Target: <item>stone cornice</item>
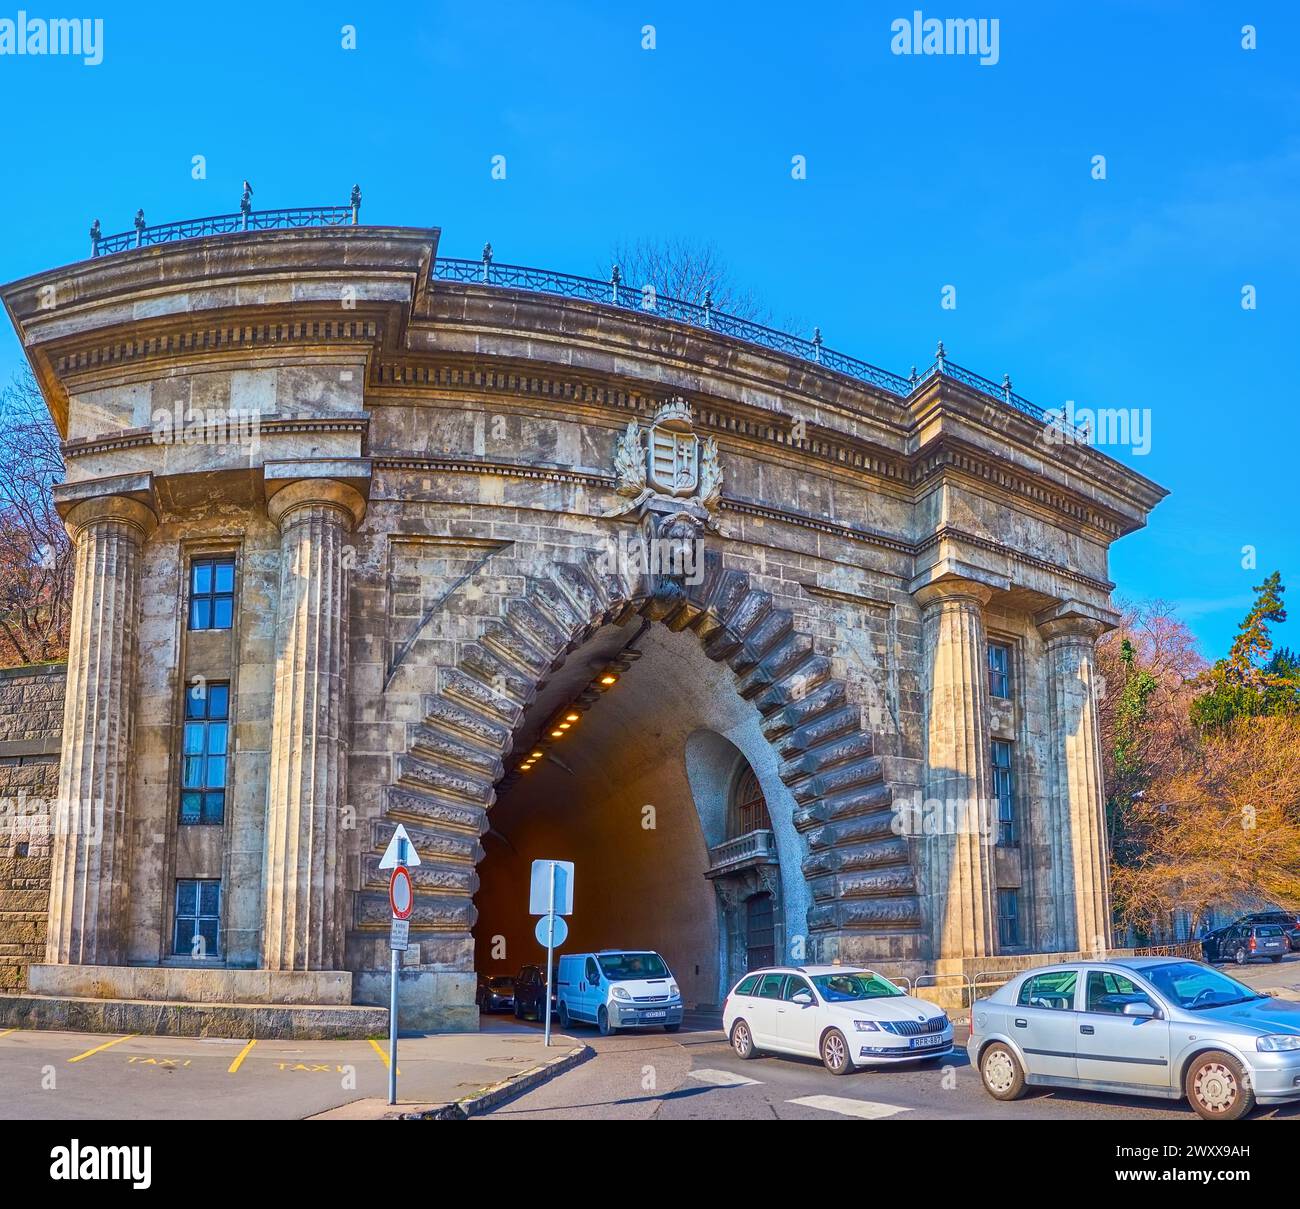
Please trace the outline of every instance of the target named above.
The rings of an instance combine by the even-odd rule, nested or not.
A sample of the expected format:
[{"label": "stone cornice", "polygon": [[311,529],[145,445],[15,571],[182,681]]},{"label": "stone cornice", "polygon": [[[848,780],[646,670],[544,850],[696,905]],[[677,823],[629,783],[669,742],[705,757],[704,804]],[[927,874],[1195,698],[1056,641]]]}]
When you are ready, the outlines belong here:
[{"label": "stone cornice", "polygon": [[[835,522],[765,504],[724,496],[720,504],[723,512],[752,516],[817,532],[914,558],[944,541],[955,540],[993,552],[1016,563],[1064,578],[1108,595],[1114,584],[1012,549],[997,542],[947,525],[917,542],[869,528]],[[519,464],[494,460],[385,455],[379,454],[370,459],[376,473],[383,471],[488,475],[579,485],[590,490],[615,489],[615,476],[535,464]],[[406,498],[378,493],[376,498]]]},{"label": "stone cornice", "polygon": [[[299,417],[279,419],[270,416],[259,419],[258,430],[261,437],[321,433],[352,433],[364,438],[369,426],[369,415],[360,417],[341,419],[326,417]],[[113,435],[67,441],[62,446],[65,459],[74,459],[135,448],[148,447],[156,444],[152,428],[135,428]],[[221,421],[210,427],[205,421],[201,431],[206,436],[210,431],[219,433]],[[181,438],[170,443],[181,444],[191,443]],[[194,444],[205,444],[200,440],[194,440]],[[195,411],[196,416],[202,412],[201,408]]]}]

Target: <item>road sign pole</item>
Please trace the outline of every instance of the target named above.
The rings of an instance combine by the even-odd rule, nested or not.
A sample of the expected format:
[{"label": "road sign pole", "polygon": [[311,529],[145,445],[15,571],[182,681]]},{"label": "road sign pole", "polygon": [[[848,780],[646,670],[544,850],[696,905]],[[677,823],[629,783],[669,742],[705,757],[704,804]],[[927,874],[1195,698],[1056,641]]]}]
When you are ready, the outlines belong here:
[{"label": "road sign pole", "polygon": [[389,1040],[388,1087],[388,1105],[396,1105],[397,1057],[399,951],[394,947],[390,952],[391,964]]},{"label": "road sign pole", "polygon": [[550,1047],[551,1025],[551,992],[553,973],[553,950],[555,895],[556,863],[551,860],[550,865],[548,911],[548,920],[550,924],[548,931],[547,958],[547,980],[545,998],[545,1009],[544,1046]]}]

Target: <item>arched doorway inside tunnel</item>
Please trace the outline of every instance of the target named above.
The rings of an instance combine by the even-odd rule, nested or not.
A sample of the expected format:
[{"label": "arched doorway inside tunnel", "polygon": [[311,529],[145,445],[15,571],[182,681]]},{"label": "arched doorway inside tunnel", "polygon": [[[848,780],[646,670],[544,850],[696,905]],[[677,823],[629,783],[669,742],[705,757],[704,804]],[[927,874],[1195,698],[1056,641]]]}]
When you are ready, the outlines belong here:
[{"label": "arched doorway inside tunnel", "polygon": [[[793,827],[794,800],[778,776],[776,755],[762,733],[758,711],[738,693],[731,669],[708,659],[695,637],[655,625],[605,626],[564,662],[527,710],[489,817],[475,900],[475,966],[481,978],[516,973],[525,965],[544,961],[527,904],[529,871],[535,858],[574,861],[575,907],[563,953],[613,948],[653,948],[666,958],[689,1008],[714,1008],[753,955],[776,961],[783,946],[783,918],[808,910],[800,863],[803,841]],[[783,886],[783,868],[793,872],[797,886]]]}]

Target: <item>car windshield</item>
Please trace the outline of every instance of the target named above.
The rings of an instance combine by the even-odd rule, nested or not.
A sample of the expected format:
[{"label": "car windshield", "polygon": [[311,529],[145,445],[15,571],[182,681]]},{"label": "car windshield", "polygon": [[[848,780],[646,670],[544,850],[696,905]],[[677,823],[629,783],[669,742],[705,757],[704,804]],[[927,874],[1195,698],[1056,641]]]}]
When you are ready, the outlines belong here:
[{"label": "car windshield", "polygon": [[1137,971],[1146,978],[1164,995],[1181,1008],[1188,1010],[1203,1010],[1247,1001],[1267,998],[1246,985],[1202,964],[1191,962],[1182,962],[1141,968]]},{"label": "car windshield", "polygon": [[609,981],[636,979],[666,978],[670,973],[662,958],[654,952],[630,952],[624,953],[600,955],[598,959],[602,970]]},{"label": "car windshield", "polygon": [[493,989],[511,989],[514,985],[514,978],[505,976],[498,976],[489,979],[489,986]]},{"label": "car windshield", "polygon": [[905,993],[883,977],[871,972],[850,973],[846,972],[815,976],[811,979],[823,999],[828,1002],[845,1002],[901,996]]}]

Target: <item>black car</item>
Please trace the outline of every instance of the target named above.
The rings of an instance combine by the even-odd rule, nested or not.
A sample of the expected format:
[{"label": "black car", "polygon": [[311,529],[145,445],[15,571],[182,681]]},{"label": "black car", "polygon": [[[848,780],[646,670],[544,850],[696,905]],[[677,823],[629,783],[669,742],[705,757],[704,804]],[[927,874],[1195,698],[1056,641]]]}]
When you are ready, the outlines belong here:
[{"label": "black car", "polygon": [[1300,951],[1300,912],[1291,912],[1276,910],[1246,914],[1234,922],[1238,924],[1267,924],[1281,927],[1286,937],[1289,951]]},{"label": "black car", "polygon": [[[525,965],[515,979],[515,990],[514,1013],[517,1018],[522,1019],[531,1018],[542,1021],[544,1013],[546,978],[545,966]],[[557,1003],[553,978],[551,997],[551,1008],[553,1019],[557,1013]]]},{"label": "black car", "polygon": [[486,1013],[513,1010],[515,1003],[515,994],[514,979],[508,976],[480,977],[477,996],[479,1010]]},{"label": "black car", "polygon": [[1211,962],[1234,962],[1241,965],[1257,957],[1266,957],[1275,963],[1283,960],[1288,948],[1284,932],[1278,924],[1236,922],[1207,935],[1201,940],[1205,960]]}]

